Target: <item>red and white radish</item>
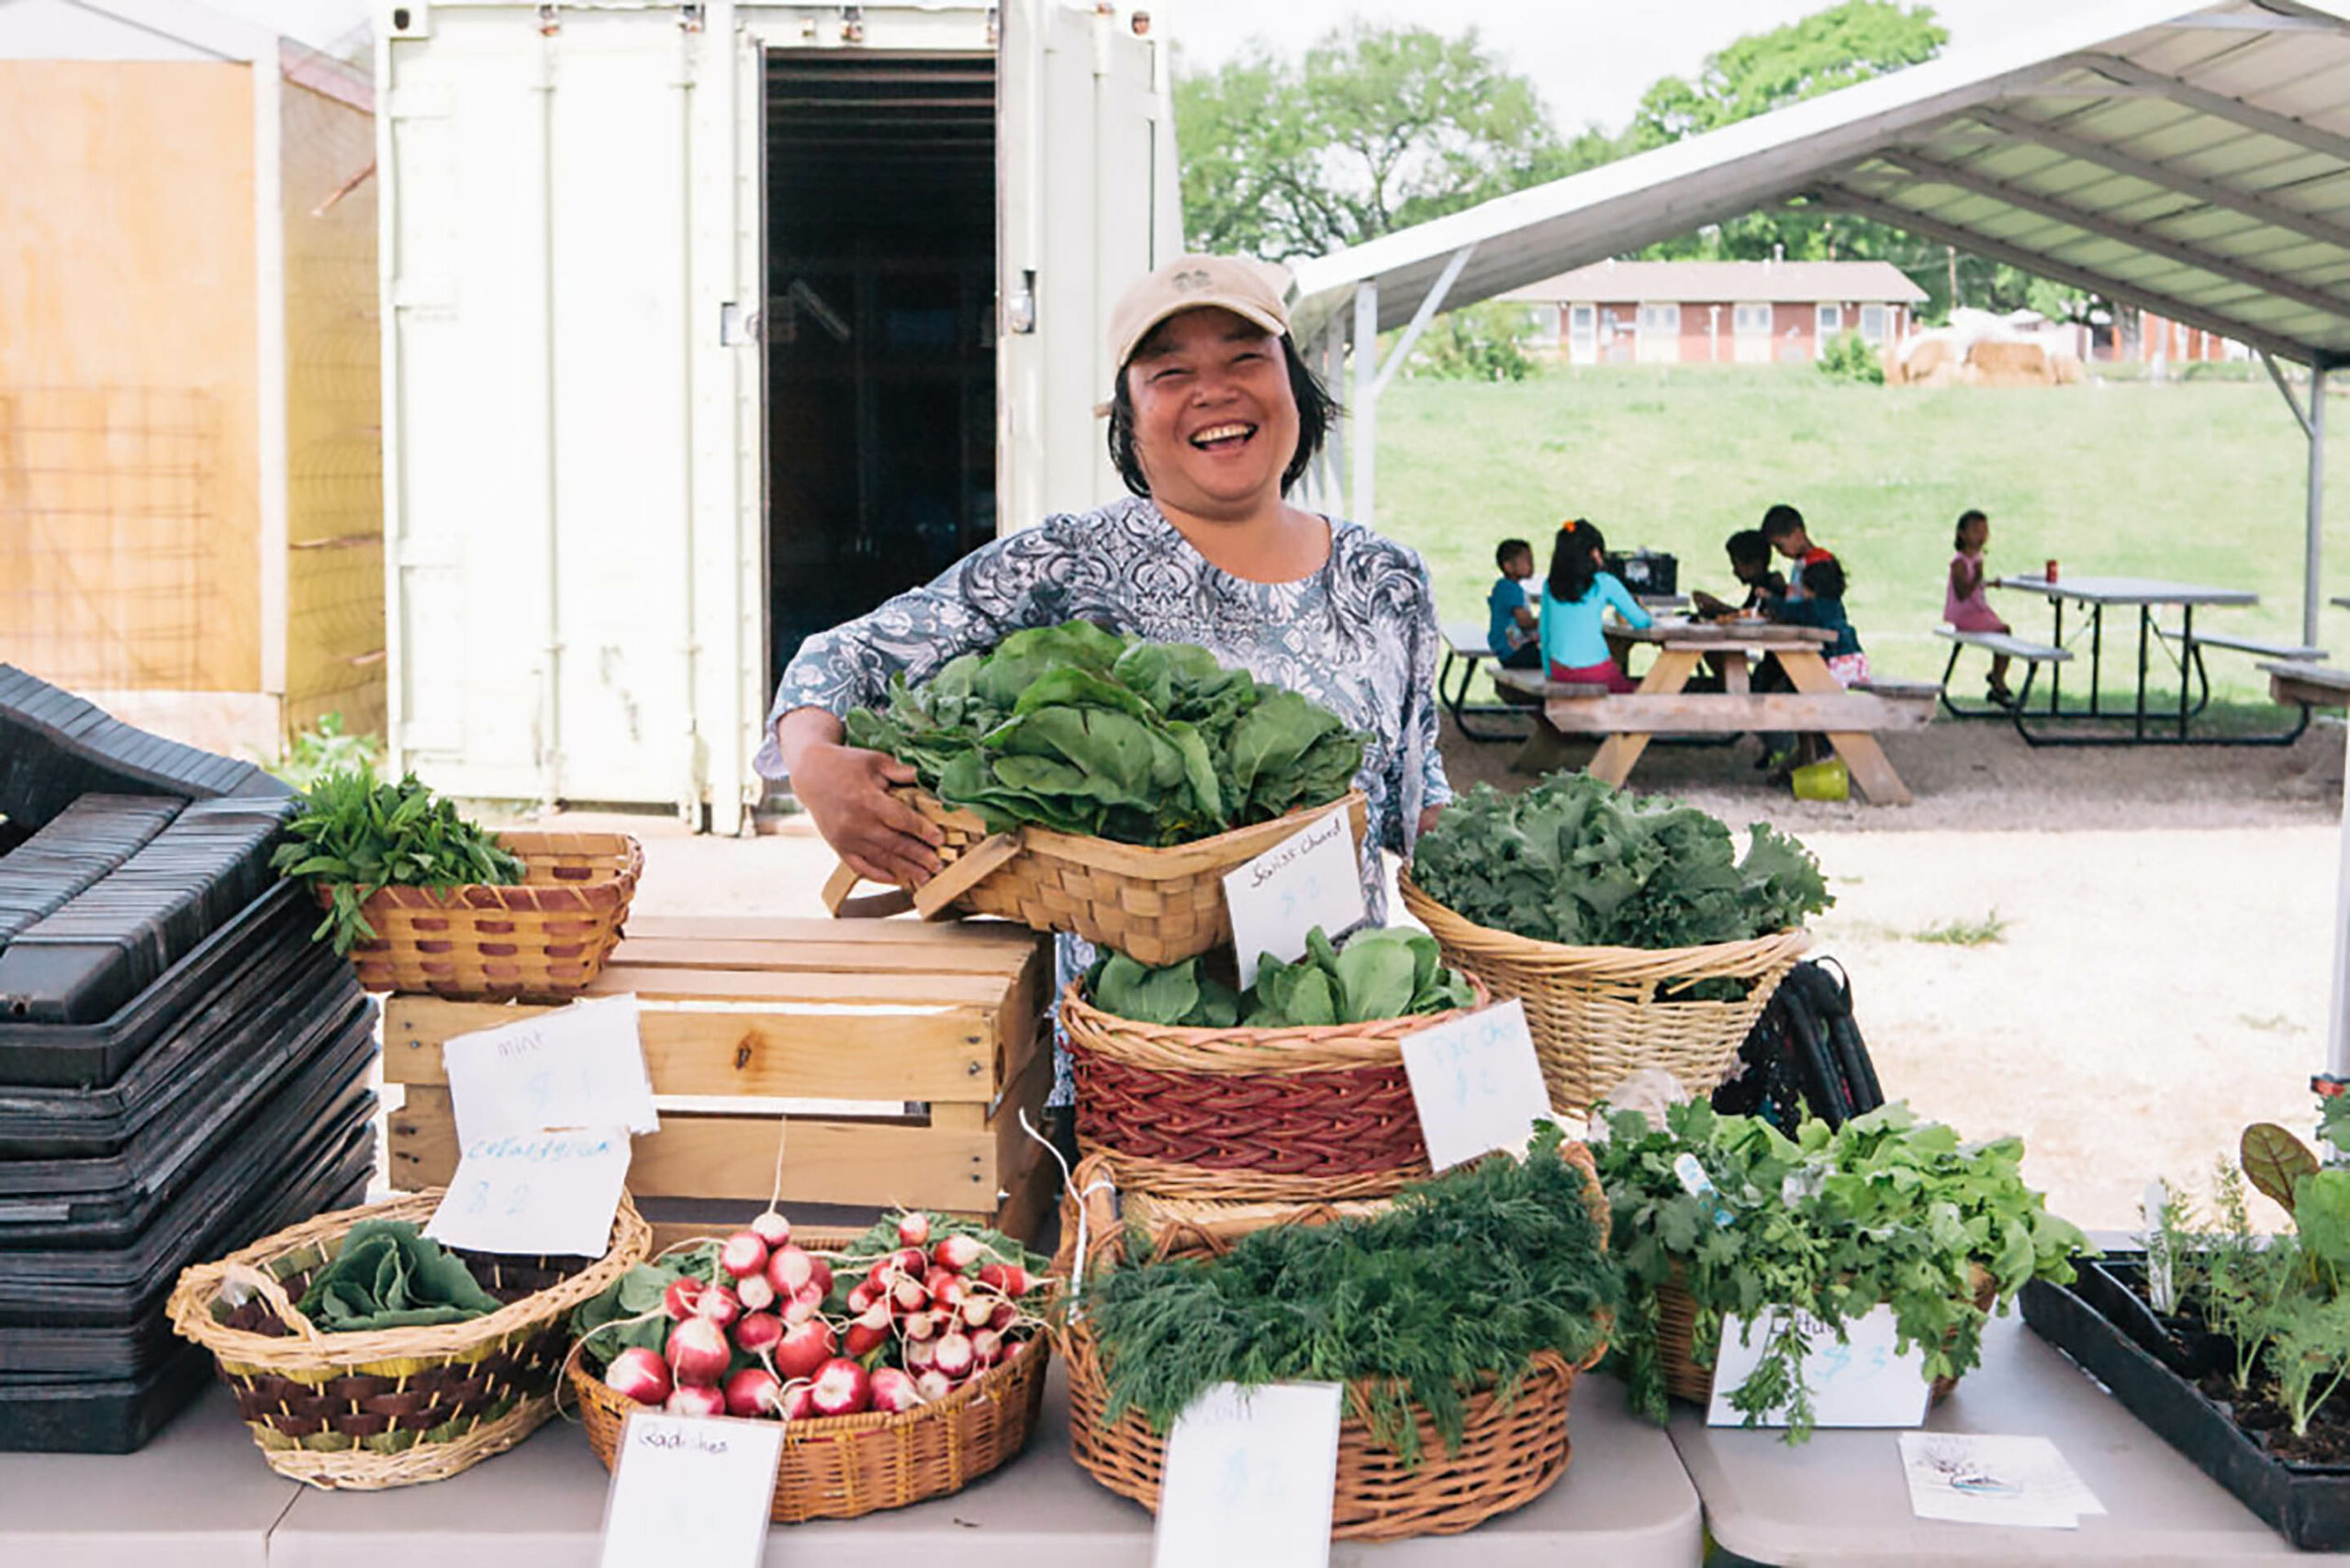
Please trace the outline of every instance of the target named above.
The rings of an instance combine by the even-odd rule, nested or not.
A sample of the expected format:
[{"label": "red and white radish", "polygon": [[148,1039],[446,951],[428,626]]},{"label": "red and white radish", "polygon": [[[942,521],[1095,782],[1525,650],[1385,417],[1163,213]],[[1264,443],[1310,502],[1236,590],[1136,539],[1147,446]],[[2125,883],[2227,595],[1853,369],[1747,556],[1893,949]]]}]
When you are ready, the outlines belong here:
[{"label": "red and white radish", "polygon": [[673,1386],[669,1366],[657,1352],[643,1347],[629,1347],[617,1354],[605,1372],[604,1383],[624,1397],[641,1404],[661,1406],[670,1395]]},{"label": "red and white radish", "polygon": [[995,1306],[987,1326],[1000,1333],[1008,1332],[1019,1320],[1021,1316],[1020,1309],[1011,1302],[998,1302]]},{"label": "red and white radish", "polygon": [[982,1328],[970,1335],[975,1365],[981,1369],[992,1366],[1002,1360],[1010,1348],[1002,1335],[993,1329]]},{"label": "red and white radish", "polygon": [[897,1231],[902,1245],[911,1248],[923,1248],[928,1244],[932,1226],[930,1216],[926,1213],[915,1211],[903,1214],[899,1218]]},{"label": "red and white radish", "polygon": [[924,1311],[907,1314],[899,1322],[900,1330],[909,1344],[929,1341],[936,1338],[941,1331],[943,1313]]},{"label": "red and white radish", "polygon": [[901,1356],[908,1370],[918,1372],[927,1369],[934,1363],[935,1343],[934,1339],[908,1339],[901,1348]]},{"label": "red and white radish", "polygon": [[748,1229],[759,1238],[766,1246],[771,1249],[781,1247],[789,1240],[791,1233],[790,1221],[777,1210],[770,1209],[755,1217],[748,1226]]},{"label": "red and white radish", "polygon": [[898,1279],[890,1288],[890,1301],[893,1307],[901,1313],[919,1312],[928,1307],[930,1301],[929,1294],[919,1278],[905,1276]]},{"label": "red and white radish", "polygon": [[836,1353],[837,1342],[833,1327],[820,1317],[786,1329],[772,1350],[772,1361],[778,1374],[787,1381],[811,1377]]},{"label": "red and white radish", "polygon": [[796,1246],[788,1244],[776,1249],[768,1260],[767,1273],[768,1281],[780,1298],[788,1298],[811,1282],[813,1275],[812,1260],[808,1253]]},{"label": "red and white radish", "polygon": [[727,1275],[737,1280],[763,1272],[767,1263],[769,1249],[767,1244],[753,1231],[745,1229],[733,1234],[722,1245],[719,1256],[719,1265]]},{"label": "red and white radish", "polygon": [[1028,1293],[1037,1282],[1020,1265],[991,1262],[980,1268],[979,1276],[982,1282],[994,1286],[1009,1296],[1016,1298]]},{"label": "red and white radish", "polygon": [[811,1282],[821,1295],[829,1294],[833,1287],[834,1276],[831,1265],[822,1258],[811,1252],[809,1256],[811,1273]]},{"label": "red and white radish", "polygon": [[739,1302],[746,1312],[763,1312],[773,1306],[777,1300],[777,1294],[763,1273],[753,1273],[737,1280],[734,1288]]},{"label": "red and white radish", "polygon": [[732,1348],[722,1327],[710,1317],[695,1316],[670,1330],[665,1355],[677,1383],[712,1386],[723,1377],[732,1360]]},{"label": "red and white radish", "polygon": [[730,1327],[742,1315],[742,1303],[732,1287],[724,1284],[712,1284],[704,1290],[695,1305],[695,1316],[715,1322],[722,1329]]},{"label": "red and white radish", "polygon": [[774,1315],[766,1313],[750,1313],[739,1319],[733,1328],[733,1340],[737,1349],[744,1354],[757,1356],[773,1350],[784,1337],[786,1330],[783,1321]]},{"label": "red and white radish", "polygon": [[693,1316],[695,1307],[705,1288],[705,1282],[690,1276],[685,1276],[673,1281],[665,1291],[663,1305],[665,1314],[674,1321],[682,1322]]},{"label": "red and white radish", "polygon": [[953,1392],[956,1383],[943,1372],[933,1368],[923,1372],[914,1380],[917,1391],[926,1402],[934,1402],[945,1398]]},{"label": "red and white radish", "polygon": [[932,1250],[932,1260],[936,1266],[957,1273],[968,1272],[983,1254],[984,1249],[977,1239],[964,1235],[948,1235],[939,1239]]},{"label": "red and white radish", "polygon": [[795,1324],[805,1321],[818,1315],[823,1303],[824,1293],[811,1281],[785,1304],[782,1315],[787,1323]]},{"label": "red and white radish", "polygon": [[983,1291],[968,1295],[962,1303],[957,1316],[968,1328],[977,1328],[990,1326],[998,1306],[1008,1306],[1009,1303],[995,1293]]},{"label": "red and white radish", "polygon": [[808,1418],[815,1414],[812,1399],[812,1383],[806,1379],[785,1384],[780,1394],[779,1413],[787,1421]]},{"label": "red and white radish", "polygon": [[758,1417],[778,1414],[782,1386],[775,1375],[763,1367],[751,1367],[739,1371],[727,1379],[724,1387],[724,1402],[727,1414],[740,1417]]},{"label": "red and white radish", "polygon": [[934,1342],[934,1369],[957,1381],[967,1376],[975,1369],[976,1360],[972,1339],[958,1332],[953,1332],[942,1336]]},{"label": "red and white radish", "polygon": [[958,1305],[969,1292],[971,1283],[960,1275],[944,1269],[934,1267],[925,1279],[924,1287],[934,1304],[949,1307]]},{"label": "red and white radish", "polygon": [[865,1367],[856,1361],[836,1357],[823,1364],[813,1379],[811,1401],[818,1416],[837,1417],[862,1413],[870,1401],[870,1380]]},{"label": "red and white radish", "polygon": [[870,1399],[872,1409],[888,1413],[899,1413],[913,1409],[924,1403],[914,1378],[896,1368],[883,1367],[875,1370],[871,1375]]},{"label": "red and white radish", "polygon": [[868,1280],[851,1288],[846,1298],[849,1312],[854,1316],[861,1315],[883,1295],[882,1287]]},{"label": "red and white radish", "polygon": [[695,1417],[720,1417],[728,1414],[727,1401],[723,1393],[715,1387],[686,1383],[674,1389],[664,1407],[667,1414]]}]

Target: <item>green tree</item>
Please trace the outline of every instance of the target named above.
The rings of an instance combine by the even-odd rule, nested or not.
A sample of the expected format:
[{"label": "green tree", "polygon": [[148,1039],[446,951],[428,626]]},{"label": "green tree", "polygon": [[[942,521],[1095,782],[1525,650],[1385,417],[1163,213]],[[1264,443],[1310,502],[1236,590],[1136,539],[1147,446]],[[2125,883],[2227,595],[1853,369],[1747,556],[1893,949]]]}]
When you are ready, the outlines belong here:
[{"label": "green tree", "polygon": [[1187,230],[1192,245],[1210,251],[1250,252],[1281,262],[1326,253],[1572,171],[1577,154],[1559,140],[1532,83],[1502,68],[1472,29],[1449,39],[1425,28],[1375,28],[1358,22],[1327,34],[1295,65],[1254,48],[1211,73],[1179,72],[1175,90]]},{"label": "green tree", "polygon": [[1892,0],[1843,0],[1843,3],[1766,32],[1743,37],[1707,58],[1695,84],[1675,76],[1661,79],[1645,93],[1626,137],[1627,151],[1637,151],[1709,130],[1934,58],[1949,37],[1926,6],[1907,8]]}]

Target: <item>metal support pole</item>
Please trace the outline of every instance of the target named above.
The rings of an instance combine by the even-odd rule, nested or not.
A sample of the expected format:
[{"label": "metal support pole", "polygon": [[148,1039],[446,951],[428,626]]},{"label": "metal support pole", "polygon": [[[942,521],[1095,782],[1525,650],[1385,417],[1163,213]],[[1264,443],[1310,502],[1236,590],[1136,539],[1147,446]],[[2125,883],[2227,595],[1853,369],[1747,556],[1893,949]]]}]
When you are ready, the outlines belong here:
[{"label": "metal support pole", "polygon": [[1354,391],[1351,422],[1353,483],[1349,512],[1354,521],[1370,528],[1374,517],[1375,426],[1378,386],[1378,289],[1375,282],[1367,281],[1357,284],[1354,299]]},{"label": "metal support pole", "polygon": [[2307,415],[2308,454],[2305,533],[2305,590],[2301,640],[2304,646],[2317,646],[2321,595],[2321,561],[2323,521],[2324,454],[2324,402],[2327,371],[2322,363],[2311,367]]},{"label": "metal support pole", "polygon": [[[1320,504],[1325,513],[1333,518],[1345,517],[1344,493],[1348,420],[1343,417],[1332,422],[1325,456],[1325,488]],[[1346,328],[1342,318],[1334,316],[1325,333],[1325,362],[1322,378],[1325,388],[1337,398],[1344,385]]]}]

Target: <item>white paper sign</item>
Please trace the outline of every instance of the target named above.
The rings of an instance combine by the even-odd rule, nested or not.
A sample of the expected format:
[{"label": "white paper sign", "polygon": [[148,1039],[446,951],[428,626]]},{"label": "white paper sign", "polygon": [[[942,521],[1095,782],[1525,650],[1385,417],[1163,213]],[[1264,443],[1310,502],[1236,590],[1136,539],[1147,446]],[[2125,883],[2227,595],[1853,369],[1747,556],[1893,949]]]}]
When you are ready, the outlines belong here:
[{"label": "white paper sign", "polygon": [[2107,1511],[2048,1438],[1905,1431],[1898,1439],[1914,1516],[1965,1523],[2075,1529],[2081,1516]]},{"label": "white paper sign", "polygon": [[703,1568],[756,1568],[764,1553],[784,1428],[779,1422],[681,1417],[639,1412],[629,1416],[618,1446],[607,1506],[600,1559],[601,1568],[646,1568],[689,1560]]},{"label": "white paper sign", "polygon": [[639,1033],[639,1007],[635,995],[622,995],[536,1015],[492,1029],[452,1037],[442,1047],[461,1148],[495,1137],[553,1129],[621,1126],[643,1134],[657,1131],[658,1123]]},{"label": "white paper sign", "polygon": [[[1922,1347],[1897,1352],[1897,1327],[1891,1306],[1880,1306],[1846,1324],[1847,1338],[1841,1343],[1826,1325],[1810,1324],[1811,1350],[1802,1362],[1803,1376],[1811,1391],[1815,1424],[1821,1428],[1916,1427],[1925,1418],[1930,1393]],[[1785,1313],[1772,1308],[1758,1316],[1748,1334],[1746,1320],[1726,1316],[1715,1367],[1708,1426],[1740,1426],[1746,1419],[1728,1401],[1760,1362]],[[1765,1427],[1785,1426],[1785,1410],[1767,1411],[1757,1422]]]},{"label": "white paper sign", "polygon": [[1271,1383],[1245,1391],[1234,1383],[1218,1384],[1203,1394],[1181,1415],[1167,1441],[1155,1542],[1154,1568],[1234,1568],[1244,1560],[1251,1568],[1327,1568],[1343,1389],[1337,1383]]},{"label": "white paper sign", "polygon": [[1357,846],[1347,809],[1341,806],[1224,878],[1226,902],[1231,915],[1242,988],[1253,983],[1259,957],[1268,952],[1287,962],[1304,955],[1308,931],[1318,924],[1333,941],[1368,918]]},{"label": "white paper sign", "polygon": [[451,1247],[490,1252],[526,1255],[600,1256],[605,1252],[632,1156],[629,1131],[618,1126],[557,1133],[538,1133],[487,1138],[468,1147],[425,1233]]},{"label": "white paper sign", "polygon": [[1432,1167],[1440,1171],[1499,1148],[1516,1153],[1526,1149],[1536,1120],[1550,1116],[1550,1100],[1520,1001],[1513,999],[1406,1036],[1401,1043],[1404,1064]]}]

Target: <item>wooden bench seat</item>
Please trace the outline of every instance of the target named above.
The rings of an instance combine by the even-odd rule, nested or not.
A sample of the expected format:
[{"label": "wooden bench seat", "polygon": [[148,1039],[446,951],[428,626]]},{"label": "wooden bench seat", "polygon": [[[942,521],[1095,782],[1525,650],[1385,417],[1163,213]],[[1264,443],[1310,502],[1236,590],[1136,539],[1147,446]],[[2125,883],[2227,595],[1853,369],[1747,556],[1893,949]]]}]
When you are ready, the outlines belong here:
[{"label": "wooden bench seat", "polygon": [[2070,651],[2055,645],[2037,643],[2009,633],[1964,631],[1944,625],[1937,628],[1934,634],[1963,646],[1978,648],[1992,654],[2035,664],[2069,662],[2074,656]]},{"label": "wooden bench seat", "polygon": [[1550,725],[1563,733],[1610,734],[1742,734],[1751,732],[1845,733],[1918,729],[1929,723],[1941,689],[1931,684],[1886,682],[1874,688],[1829,692],[1675,692],[1668,694],[1611,694],[1604,685],[1548,681],[1535,672],[1499,671],[1494,678],[1518,690],[1541,694]]},{"label": "wooden bench seat", "polygon": [[[1518,740],[1526,734],[1522,722],[1513,722],[1506,727],[1488,729],[1479,722],[1498,717],[1520,722],[1528,716],[1528,700],[1505,690],[1500,702],[1470,702],[1468,694],[1479,670],[1494,658],[1482,623],[1450,621],[1438,626],[1445,650],[1438,676],[1438,703],[1451,714],[1456,727],[1465,738],[1477,741]],[[1504,672],[1495,667],[1493,674],[1537,672]]]},{"label": "wooden bench seat", "polygon": [[[2210,646],[2241,652],[2280,662],[2308,664],[2324,661],[2330,656],[2325,649],[2304,644],[2198,629],[2188,643],[2189,647]],[[2158,633],[2166,641],[2181,641],[2182,630],[2175,627],[2157,627]]]},{"label": "wooden bench seat", "polygon": [[2259,664],[2256,667],[2269,676],[2272,699],[2282,704],[2300,704],[2305,707],[2338,708],[2350,707],[2350,669],[2302,661],[2281,661]]}]

